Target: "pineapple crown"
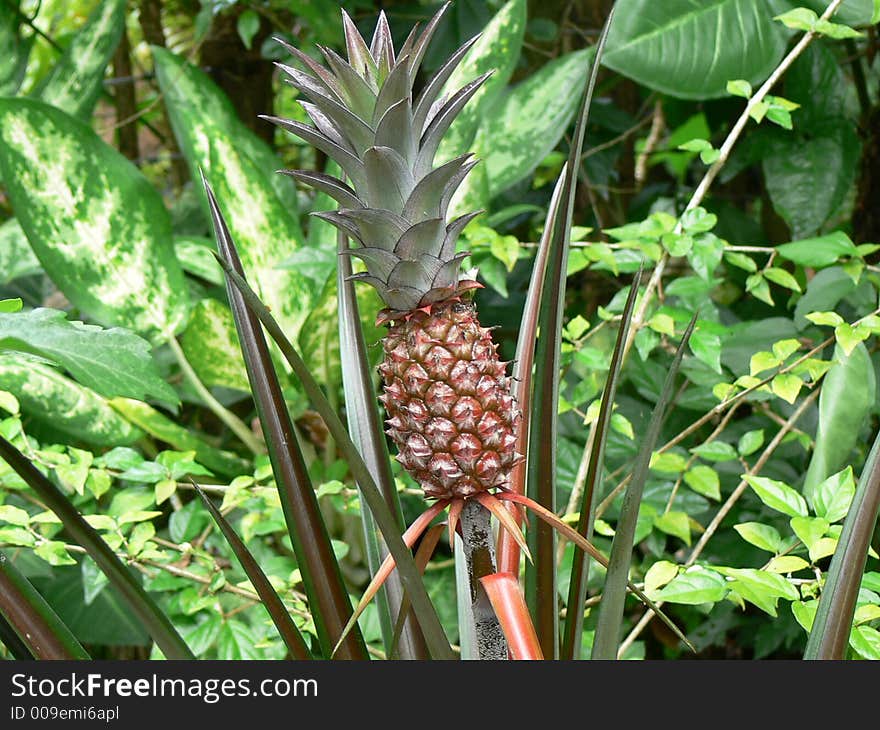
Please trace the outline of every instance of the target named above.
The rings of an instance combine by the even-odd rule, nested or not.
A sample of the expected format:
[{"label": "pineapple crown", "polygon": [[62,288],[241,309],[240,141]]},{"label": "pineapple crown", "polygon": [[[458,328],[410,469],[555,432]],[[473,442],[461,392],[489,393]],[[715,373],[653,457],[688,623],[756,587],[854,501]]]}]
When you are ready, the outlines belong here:
[{"label": "pineapple crown", "polygon": [[453,297],[479,284],[460,275],[461,260],[469,254],[454,252],[460,232],[479,212],[470,213],[445,222],[450,199],[476,162],[468,153],[434,168],[434,158],[443,136],[457,115],[490,74],[484,74],[447,97],[437,97],[476,37],[465,43],[442,66],[414,100],[412,87],[429,43],[448,6],[448,1],[419,33],[416,25],[396,54],[385,13],[381,12],[369,47],[344,9],[342,14],[348,61],[330,49],[320,46],[327,68],[282,40],[277,39],[307,70],[276,63],[306,100],[299,101],[314,126],[275,117],[263,116],[324,152],[339,165],[350,183],[318,171],[288,170],[281,171],[329,195],[339,203],[339,210],[315,213],[361,244],[343,252],[361,258],[367,270],[351,277],[372,284],[394,316]]}]

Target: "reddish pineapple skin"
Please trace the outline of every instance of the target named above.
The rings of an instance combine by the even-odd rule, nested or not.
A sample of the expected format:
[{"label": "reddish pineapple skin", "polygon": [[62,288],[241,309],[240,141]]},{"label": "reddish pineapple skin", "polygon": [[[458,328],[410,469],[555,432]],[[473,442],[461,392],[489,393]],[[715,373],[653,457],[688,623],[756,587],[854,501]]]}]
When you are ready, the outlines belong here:
[{"label": "reddish pineapple skin", "polygon": [[393,321],[383,343],[385,358],[378,368],[384,383],[384,393],[380,398],[388,415],[387,432],[397,446],[398,460],[423,489],[427,497],[439,499],[466,498],[507,484],[511,469],[521,457],[515,450],[520,413],[511,394],[504,363],[500,361],[489,330],[480,326],[472,303],[456,298],[419,309]]}]

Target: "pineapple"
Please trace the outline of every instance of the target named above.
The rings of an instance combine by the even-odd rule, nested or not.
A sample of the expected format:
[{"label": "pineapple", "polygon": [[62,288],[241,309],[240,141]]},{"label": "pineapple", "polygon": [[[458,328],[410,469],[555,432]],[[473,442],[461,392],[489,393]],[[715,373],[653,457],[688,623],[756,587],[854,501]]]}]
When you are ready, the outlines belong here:
[{"label": "pineapple", "polygon": [[448,98],[436,98],[475,38],[454,53],[414,100],[412,84],[447,3],[418,35],[415,27],[396,54],[387,21],[381,13],[369,48],[348,15],[342,10],[348,60],[323,47],[326,68],[295,48],[284,44],[307,71],[278,64],[304,98],[300,103],[314,126],[275,117],[264,117],[320,149],[338,164],[350,183],[322,173],[294,170],[284,172],[330,195],[340,204],[337,211],[317,213],[359,244],[345,252],[364,261],[366,271],[353,277],[375,287],[386,306],[378,320],[389,325],[380,371],[383,381],[388,433],[398,449],[398,459],[431,499],[459,501],[504,487],[519,456],[515,450],[519,413],[489,330],[480,326],[469,292],[480,284],[460,271],[465,253],[455,253],[458,235],[477,212],[446,222],[447,209],[454,193],[476,162],[467,154],[436,167],[432,163],[443,134],[489,74],[473,80]]}]

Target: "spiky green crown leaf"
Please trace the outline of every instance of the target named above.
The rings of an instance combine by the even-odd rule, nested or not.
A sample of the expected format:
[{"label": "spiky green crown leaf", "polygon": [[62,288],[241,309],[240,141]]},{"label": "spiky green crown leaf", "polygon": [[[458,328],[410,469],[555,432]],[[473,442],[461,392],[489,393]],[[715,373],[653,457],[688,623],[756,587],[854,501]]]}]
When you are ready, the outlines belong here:
[{"label": "spiky green crown leaf", "polygon": [[476,39],[469,40],[448,59],[414,100],[413,84],[428,45],[449,3],[445,4],[419,35],[415,27],[396,54],[385,13],[381,13],[369,47],[344,9],[342,13],[348,60],[322,46],[326,67],[278,38],[306,70],[277,63],[304,98],[300,103],[314,126],[275,117],[263,117],[305,140],[337,162],[350,182],[317,172],[290,169],[283,172],[331,196],[341,205],[337,211],[316,213],[361,244],[348,252],[364,261],[367,271],[354,277],[374,285],[391,311],[404,312],[449,298],[474,284],[460,280],[460,264],[467,254],[454,252],[461,229],[478,213],[467,214],[447,223],[446,216],[450,200],[476,161],[468,153],[435,168],[432,163],[441,140],[453,120],[490,74],[483,75],[449,96],[438,98],[442,88]]}]

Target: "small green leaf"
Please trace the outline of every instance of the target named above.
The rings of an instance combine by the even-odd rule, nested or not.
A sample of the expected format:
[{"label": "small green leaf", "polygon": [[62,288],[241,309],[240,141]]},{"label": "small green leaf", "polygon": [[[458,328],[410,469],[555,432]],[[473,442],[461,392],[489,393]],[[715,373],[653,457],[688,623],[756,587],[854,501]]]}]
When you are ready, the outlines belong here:
[{"label": "small green leaf", "polygon": [[812,551],[817,542],[826,535],[829,527],[829,521],[816,517],[810,517],[798,516],[791,518],[790,523],[793,531],[809,550],[807,551]]},{"label": "small green leaf", "polygon": [[260,17],[254,10],[248,9],[239,15],[236,26],[239,35],[245,47],[249,50],[251,49],[254,37],[258,31],[260,26]]},{"label": "small green leaf", "polygon": [[806,502],[800,494],[783,482],[764,477],[749,475],[743,475],[743,477],[762,502],[772,509],[792,517],[802,516],[806,517],[808,513]]},{"label": "small green leaf", "polygon": [[30,516],[28,512],[12,505],[0,505],[0,522],[4,522],[11,525],[26,527],[30,522]]},{"label": "small green leaf", "polygon": [[766,279],[783,287],[798,292],[802,290],[793,275],[784,269],[776,267],[764,268],[763,273]]},{"label": "small green leaf", "polygon": [[750,275],[746,280],[746,291],[750,293],[758,299],[772,306],[775,304],[771,295],[769,285],[761,273]]},{"label": "small green leaf", "polygon": [[659,589],[666,585],[678,575],[679,567],[677,564],[664,560],[660,560],[651,565],[644,577],[644,590],[647,595],[653,599]]},{"label": "small green leaf", "polygon": [[727,82],[727,92],[731,95],[743,97],[748,99],[752,96],[753,90],[751,84],[745,80],[739,79],[737,80],[732,80]]},{"label": "small green leaf", "polygon": [[815,32],[826,36],[833,39],[860,38],[865,34],[846,25],[831,22],[827,20],[818,19],[814,27]]},{"label": "small green leaf", "polygon": [[800,377],[791,373],[783,373],[775,377],[771,382],[771,386],[773,393],[789,403],[793,404],[797,398],[804,383]]},{"label": "small green leaf", "polygon": [[45,541],[39,545],[34,549],[34,553],[52,566],[68,565],[72,565],[77,562],[70,556],[64,543],[59,541]]},{"label": "small green leaf", "polygon": [[693,568],[676,577],[656,594],[656,599],[672,603],[691,605],[697,605],[705,603],[714,603],[722,600],[729,590],[722,576],[713,571],[701,568],[695,569]]},{"label": "small green leaf", "polygon": [[673,318],[667,314],[658,312],[649,320],[648,325],[655,331],[659,333],[674,337],[675,333],[675,326]]},{"label": "small green leaf", "polygon": [[779,598],[794,601],[799,599],[799,594],[796,588],[784,578],[777,574],[754,569],[739,569],[718,567],[717,571],[734,579],[728,585],[730,589],[747,601],[774,617],[777,616],[776,606]]},{"label": "small green leaf", "polygon": [[0,544],[12,546],[33,547],[36,542],[35,536],[27,530],[21,527],[0,527]]},{"label": "small green leaf", "polygon": [[761,549],[775,554],[781,552],[784,547],[784,542],[779,532],[771,526],[755,522],[747,522],[735,525],[734,528],[744,540]]},{"label": "small green leaf", "polygon": [[737,453],[733,446],[727,443],[715,440],[702,444],[689,450],[704,460],[715,462],[721,462],[733,460],[737,459]]},{"label": "small green leaf", "polygon": [[846,355],[849,356],[858,344],[868,338],[871,333],[869,328],[858,325],[854,327],[845,321],[835,327],[835,336],[838,343],[841,347]]},{"label": "small green leaf", "polygon": [[775,557],[766,565],[766,570],[773,573],[784,574],[797,572],[809,567],[809,562],[798,556],[784,555]]},{"label": "small green leaf", "polygon": [[817,325],[834,326],[838,326],[846,321],[836,312],[811,312],[805,315],[805,318]]},{"label": "small green leaf", "polygon": [[691,542],[689,517],[686,512],[674,511],[670,511],[655,518],[654,523],[655,527],[665,533],[681,539],[686,545],[690,546]]},{"label": "small green leaf", "polygon": [[654,452],[652,455],[649,466],[652,470],[663,473],[679,473],[685,470],[687,466],[687,459],[679,453],[669,452],[662,453]]},{"label": "small green leaf", "polygon": [[857,626],[853,631],[850,638],[850,645],[859,655],[865,659],[874,660],[880,660],[880,631],[870,626]]},{"label": "small green leaf", "polygon": [[749,456],[758,450],[764,444],[764,429],[758,429],[746,433],[741,436],[738,443],[737,450],[741,456]]},{"label": "small green leaf", "polygon": [[695,356],[718,373],[722,372],[720,359],[721,355],[721,341],[719,336],[702,329],[698,329],[693,332],[689,342],[690,347]]},{"label": "small green leaf", "polygon": [[18,312],[22,309],[23,303],[21,298],[12,298],[10,299],[6,299],[0,300],[0,313],[13,313]]},{"label": "small green leaf", "polygon": [[830,476],[816,487],[812,499],[816,515],[826,520],[830,523],[835,523],[846,517],[855,494],[856,488],[853,473],[852,466],[848,466],[843,470]]},{"label": "small green leaf", "polygon": [[774,19],[781,22],[787,27],[794,30],[808,31],[812,31],[818,19],[817,13],[807,8],[799,7],[788,12],[775,16]]},{"label": "small green leaf", "polygon": [[696,492],[711,499],[720,500],[720,483],[718,473],[711,467],[704,465],[696,465],[685,473],[684,480],[687,485]]},{"label": "small green leaf", "polygon": [[175,480],[171,479],[164,479],[157,482],[154,487],[155,501],[157,505],[161,504],[176,492],[177,484]]},{"label": "small green leaf", "polygon": [[734,251],[724,251],[724,260],[736,267],[752,273],[757,272],[757,265],[751,257],[742,253]]},{"label": "small green leaf", "polygon": [[754,376],[771,369],[778,367],[781,363],[780,358],[768,351],[759,351],[752,355],[750,361],[750,375]]}]

